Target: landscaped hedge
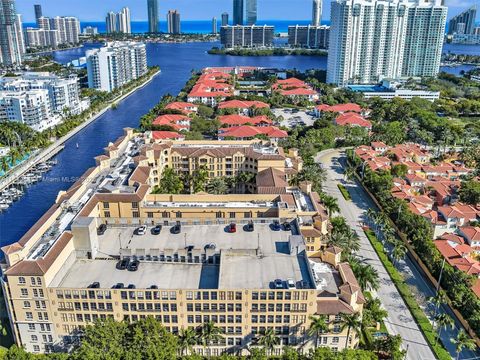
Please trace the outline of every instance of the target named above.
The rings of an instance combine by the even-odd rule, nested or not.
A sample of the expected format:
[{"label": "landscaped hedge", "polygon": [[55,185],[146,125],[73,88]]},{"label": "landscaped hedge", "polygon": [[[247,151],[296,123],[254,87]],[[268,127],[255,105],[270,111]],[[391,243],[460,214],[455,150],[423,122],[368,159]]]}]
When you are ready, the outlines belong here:
[{"label": "landscaped hedge", "polygon": [[345,199],[346,200],[351,200],[351,197],[347,189],[341,184],[339,184],[337,185],[340,191]]},{"label": "landscaped hedge", "polygon": [[416,322],[421,329],[430,346],[439,360],[451,360],[451,356],[440,344],[435,341],[436,334],[431,324],[421,308],[419,306],[410,289],[406,283],[404,278],[391,262],[385,252],[383,245],[376,237],[373,231],[366,229],[365,234],[374,248],[380,259],[398,290],[411,312]]}]

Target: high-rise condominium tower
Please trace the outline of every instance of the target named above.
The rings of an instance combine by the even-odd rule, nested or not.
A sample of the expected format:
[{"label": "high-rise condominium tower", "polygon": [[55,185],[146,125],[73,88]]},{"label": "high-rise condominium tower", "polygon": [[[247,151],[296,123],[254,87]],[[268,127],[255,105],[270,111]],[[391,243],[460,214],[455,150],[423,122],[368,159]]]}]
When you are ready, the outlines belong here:
[{"label": "high-rise condominium tower", "polygon": [[180,13],[176,10],[169,10],[168,14],[167,15],[168,33],[173,34],[180,34],[181,32],[181,28]]},{"label": "high-rise condominium tower", "polygon": [[37,22],[37,26],[38,24],[38,19],[42,17],[43,15],[42,9],[41,5],[37,4],[35,5],[34,6],[35,18]]},{"label": "high-rise condominium tower", "polygon": [[106,17],[106,23],[107,33],[123,33],[127,34],[131,33],[131,18],[130,11],[128,7],[124,7],[119,13],[109,12]]},{"label": "high-rise condominium tower", "polygon": [[246,0],[246,15],[247,25],[255,25],[257,21],[257,0]]},{"label": "high-rise condominium tower", "polygon": [[441,0],[334,0],[331,6],[331,24],[327,73],[327,82],[343,86],[350,83],[375,83],[384,77],[396,78],[407,76],[435,76],[439,70],[443,36],[445,27],[447,8],[441,5]]},{"label": "high-rise condominium tower", "polygon": [[477,10],[475,5],[467,10],[459,14],[454,17],[449,21],[448,32],[449,35],[458,34],[473,34],[475,26],[476,14]]},{"label": "high-rise condominium tower", "polygon": [[312,17],[312,25],[315,26],[320,26],[321,22],[322,12],[322,0],[313,0]]},{"label": "high-rise condominium tower", "polygon": [[222,16],[222,25],[220,26],[227,26],[229,22],[229,14],[225,12],[226,13],[222,13],[221,18]]},{"label": "high-rise condominium tower", "polygon": [[243,25],[244,13],[244,0],[233,0],[233,25]]},{"label": "high-rise condominium tower", "polygon": [[21,44],[23,37],[20,33],[23,31],[21,27],[21,19],[18,18],[16,13],[15,2],[14,0],[0,0],[0,64],[7,65],[14,65],[21,64],[22,60],[22,50],[25,44]]},{"label": "high-rise condominium tower", "polygon": [[157,33],[158,31],[158,16],[159,12],[158,7],[158,0],[147,0],[148,14],[149,32],[152,33]]},{"label": "high-rise condominium tower", "polygon": [[212,34],[217,34],[218,30],[217,19],[218,18],[214,17],[212,19]]}]

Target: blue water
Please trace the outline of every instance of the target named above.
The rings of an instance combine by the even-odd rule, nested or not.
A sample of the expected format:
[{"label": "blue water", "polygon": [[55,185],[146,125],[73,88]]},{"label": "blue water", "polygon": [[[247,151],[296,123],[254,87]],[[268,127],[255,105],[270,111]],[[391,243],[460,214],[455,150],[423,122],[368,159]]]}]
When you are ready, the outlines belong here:
[{"label": "blue water", "polygon": [[[190,43],[186,44],[148,44],[147,48],[149,65],[159,65],[163,72],[146,86],[136,92],[121,103],[116,110],[108,111],[97,120],[72,138],[65,145],[65,149],[56,156],[58,163],[46,176],[46,180],[29,187],[24,196],[6,211],[0,214],[0,246],[17,241],[40,217],[53,203],[59,191],[68,189],[76,179],[90,167],[96,165],[93,158],[103,152],[103,148],[120,136],[124,127],[137,127],[141,116],[157,103],[165,93],[177,94],[188,80],[192,69],[199,69],[209,66],[226,66],[245,65],[269,67],[294,68],[301,70],[316,68],[326,69],[326,57],[300,57],[296,56],[274,57],[237,57],[213,55],[209,55],[205,52],[212,47],[213,43]],[[66,63],[84,54],[85,48],[57,52],[53,55],[58,62]],[[78,142],[79,148],[75,148]]]}]

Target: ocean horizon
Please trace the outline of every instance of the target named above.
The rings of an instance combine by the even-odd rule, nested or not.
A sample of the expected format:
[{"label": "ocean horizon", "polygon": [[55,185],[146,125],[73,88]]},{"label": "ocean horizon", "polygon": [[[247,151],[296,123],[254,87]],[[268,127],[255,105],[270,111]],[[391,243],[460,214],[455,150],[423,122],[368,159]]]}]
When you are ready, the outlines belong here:
[{"label": "ocean horizon", "polygon": [[[181,22],[181,29],[182,33],[194,33],[207,34],[212,32],[212,20],[185,20]],[[274,26],[276,32],[284,33],[288,32],[288,26],[293,25],[306,25],[310,24],[310,20],[258,20],[256,25],[267,25]],[[132,33],[139,34],[148,32],[148,21],[131,21]],[[81,30],[88,26],[94,27],[98,28],[99,33],[106,33],[106,23],[101,21],[81,21]],[[167,32],[167,21],[160,21],[160,32]],[[23,23],[23,28],[32,27],[37,27],[35,23]],[[221,24],[221,19],[217,17],[218,32]],[[330,20],[322,21],[322,25],[330,25]]]}]

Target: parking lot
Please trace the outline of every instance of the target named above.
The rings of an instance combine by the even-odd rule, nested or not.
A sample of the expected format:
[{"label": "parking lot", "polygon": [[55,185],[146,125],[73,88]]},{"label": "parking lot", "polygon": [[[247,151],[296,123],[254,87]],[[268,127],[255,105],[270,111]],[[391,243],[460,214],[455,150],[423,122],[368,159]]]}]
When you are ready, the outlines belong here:
[{"label": "parking lot", "polygon": [[274,109],[272,110],[276,117],[282,116],[284,120],[280,122],[280,125],[289,128],[294,128],[298,126],[312,126],[316,118],[312,112],[303,110],[289,109]]}]

